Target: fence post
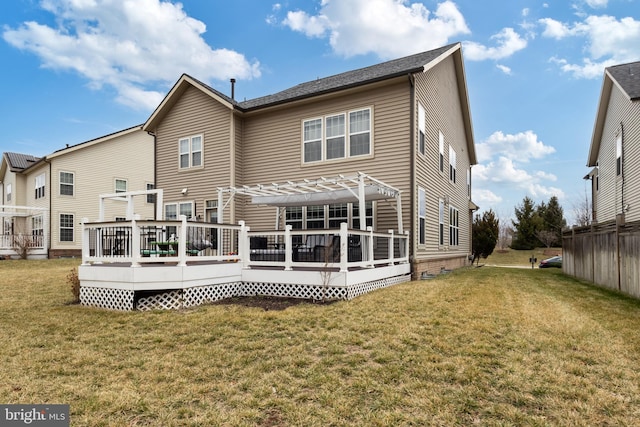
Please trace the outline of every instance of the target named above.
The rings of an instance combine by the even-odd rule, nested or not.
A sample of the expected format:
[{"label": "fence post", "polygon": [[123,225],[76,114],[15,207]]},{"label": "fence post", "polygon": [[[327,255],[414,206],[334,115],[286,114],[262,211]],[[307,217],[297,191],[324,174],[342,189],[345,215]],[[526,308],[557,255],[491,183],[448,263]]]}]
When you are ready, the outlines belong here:
[{"label": "fence post", "polygon": [[340,223],[340,246],[339,250],[340,256],[340,272],[348,272],[348,224],[343,222],[344,223]]},{"label": "fence post", "polygon": [[239,236],[238,253],[241,262],[244,269],[250,269],[250,246],[248,242],[249,238],[248,234],[250,227],[245,226],[245,221],[241,220],[237,222],[240,226]]},{"label": "fence post", "polygon": [[373,229],[370,225],[366,229],[368,233],[367,237],[368,238],[364,240],[367,241],[367,246],[368,260],[369,262],[367,266],[369,268],[373,268],[375,267],[374,260],[374,246]]},{"label": "fence post", "polygon": [[81,221],[82,229],[82,265],[89,265],[88,260],[90,256],[90,230],[86,226],[86,222],[88,222],[88,218],[84,217]]}]

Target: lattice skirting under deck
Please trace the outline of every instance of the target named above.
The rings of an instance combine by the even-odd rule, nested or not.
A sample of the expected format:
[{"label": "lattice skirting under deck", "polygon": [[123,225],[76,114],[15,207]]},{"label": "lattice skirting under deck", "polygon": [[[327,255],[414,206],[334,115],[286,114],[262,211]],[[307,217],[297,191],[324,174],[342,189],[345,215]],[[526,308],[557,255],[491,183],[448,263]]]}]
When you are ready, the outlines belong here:
[{"label": "lattice skirting under deck", "polygon": [[130,311],[134,309],[134,291],[130,290],[114,289],[86,287],[80,287],[80,301],[82,305],[93,307],[103,308],[122,311]]},{"label": "lattice skirting under deck", "polygon": [[133,291],[126,291],[117,289],[95,288],[81,288],[81,301],[83,305],[119,310],[158,310],[187,308],[237,296],[263,296],[297,298],[315,300],[332,300],[341,299],[348,300],[378,289],[409,281],[411,275],[403,275],[394,277],[356,284],[348,287],[252,282],[237,282],[173,290],[161,291],[153,295],[140,297],[134,305],[135,296]]}]

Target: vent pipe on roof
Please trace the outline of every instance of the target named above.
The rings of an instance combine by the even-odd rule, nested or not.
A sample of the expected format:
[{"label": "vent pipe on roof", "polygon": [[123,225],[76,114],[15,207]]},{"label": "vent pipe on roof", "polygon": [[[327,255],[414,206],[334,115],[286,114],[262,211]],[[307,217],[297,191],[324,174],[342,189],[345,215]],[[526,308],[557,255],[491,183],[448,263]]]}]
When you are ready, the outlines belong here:
[{"label": "vent pipe on roof", "polygon": [[236,80],[235,78],[231,78],[230,80],[231,84],[231,99],[234,100],[235,100],[235,84]]}]

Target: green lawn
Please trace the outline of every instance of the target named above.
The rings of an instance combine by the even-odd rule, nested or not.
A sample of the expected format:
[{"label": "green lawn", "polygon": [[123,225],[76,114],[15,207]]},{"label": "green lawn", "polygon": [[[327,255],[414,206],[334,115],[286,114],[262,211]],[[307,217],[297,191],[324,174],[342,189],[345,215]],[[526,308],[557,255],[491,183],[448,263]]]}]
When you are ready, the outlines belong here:
[{"label": "green lawn", "polygon": [[552,426],[637,425],[640,413],[640,303],[568,278],[559,271],[486,267],[464,269],[429,280],[396,285],[352,300],[328,304],[299,304],[277,311],[232,304],[209,305],[186,311],[119,313],[67,304],[72,298],[65,278],[77,260],[48,261],[0,261],[0,326],[2,341],[0,348],[0,403],[70,403],[72,426],[336,426],[509,425]]},{"label": "green lawn", "polygon": [[537,268],[540,261],[556,255],[562,255],[562,248],[536,248],[530,251],[506,249],[502,250],[496,248],[490,256],[485,259],[480,259],[480,264],[504,266],[531,266],[530,259],[531,257],[538,259],[534,266]]}]

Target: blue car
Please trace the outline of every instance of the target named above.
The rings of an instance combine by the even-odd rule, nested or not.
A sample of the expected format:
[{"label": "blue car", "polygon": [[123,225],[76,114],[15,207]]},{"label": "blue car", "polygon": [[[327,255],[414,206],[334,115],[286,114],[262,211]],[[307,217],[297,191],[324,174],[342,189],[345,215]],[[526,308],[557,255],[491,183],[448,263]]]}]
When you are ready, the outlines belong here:
[{"label": "blue car", "polygon": [[562,256],[556,256],[543,260],[539,263],[539,268],[548,268],[553,267],[562,268]]}]

